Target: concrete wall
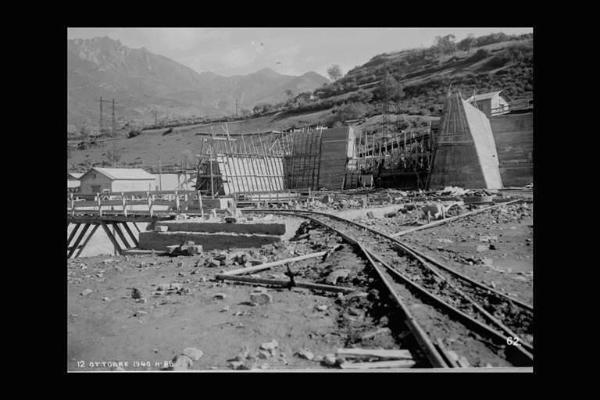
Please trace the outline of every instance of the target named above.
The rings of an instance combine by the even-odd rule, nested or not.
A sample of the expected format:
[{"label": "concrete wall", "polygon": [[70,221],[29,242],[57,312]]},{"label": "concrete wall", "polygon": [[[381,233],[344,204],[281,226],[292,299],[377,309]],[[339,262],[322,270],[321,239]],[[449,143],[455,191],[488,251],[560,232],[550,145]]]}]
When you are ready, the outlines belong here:
[{"label": "concrete wall", "polygon": [[139,248],[142,249],[162,251],[166,250],[166,247],[172,245],[180,245],[188,241],[192,241],[196,244],[202,245],[205,251],[216,249],[247,248],[253,248],[281,241],[280,236],[260,235],[228,234],[189,232],[163,232],[147,231],[139,233]]},{"label": "concrete wall", "polygon": [[490,121],[496,144],[500,166],[500,172],[505,186],[523,186],[533,182],[533,112],[518,114],[508,114],[491,117]]},{"label": "concrete wall", "polygon": [[499,167],[498,157],[495,143],[489,119],[484,113],[465,101],[464,108],[466,114],[470,132],[472,137],[485,183],[487,189],[499,189],[503,187]]},{"label": "concrete wall", "polygon": [[194,232],[217,233],[237,233],[256,234],[279,235],[285,235],[286,225],[281,223],[231,223],[209,222],[193,222],[182,220],[180,221],[165,221],[157,222],[155,226],[167,226],[169,232]]},{"label": "concrete wall", "polygon": [[445,111],[440,126],[440,131],[435,139],[436,148],[430,180],[430,188],[435,189],[447,186],[458,186],[466,188],[497,188],[502,186],[500,177],[498,159],[494,156],[495,152],[493,134],[484,114],[473,106],[465,101],[456,93],[449,97],[446,103]]}]

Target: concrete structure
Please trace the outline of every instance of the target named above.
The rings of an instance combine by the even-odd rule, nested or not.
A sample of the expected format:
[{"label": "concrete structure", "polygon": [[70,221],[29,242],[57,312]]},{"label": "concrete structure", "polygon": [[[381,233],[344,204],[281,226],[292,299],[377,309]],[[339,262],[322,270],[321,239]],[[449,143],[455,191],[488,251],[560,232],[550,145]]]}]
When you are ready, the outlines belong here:
[{"label": "concrete structure", "polygon": [[504,114],[509,112],[509,105],[507,101],[504,97],[500,96],[501,91],[497,91],[471,96],[467,101],[480,110],[489,118],[493,115],[499,115]]},{"label": "concrete structure", "polygon": [[243,222],[233,223],[214,222],[182,220],[172,220],[170,221],[162,221],[155,224],[156,228],[162,226],[167,227],[169,232],[175,231],[180,232],[229,233],[259,234],[274,235],[285,235],[286,225],[282,223],[247,223]]},{"label": "concrete structure", "polygon": [[496,144],[500,166],[500,171],[504,186],[517,186],[521,187],[533,182],[533,111],[519,113],[511,113],[502,115],[494,116],[490,119],[491,126]]},{"label": "concrete structure", "polygon": [[150,191],[155,189],[156,184],[156,180],[155,176],[141,169],[109,168],[104,168],[94,167],[84,174],[80,180],[80,194],[91,194],[100,193],[104,191],[119,192],[144,191]]},{"label": "concrete structure", "polygon": [[279,236],[271,235],[246,234],[224,233],[184,232],[165,232],[148,231],[139,233],[139,249],[165,251],[167,246],[180,245],[188,241],[192,241],[196,244],[202,245],[205,251],[216,249],[247,248],[253,248],[282,241]]},{"label": "concrete structure", "polygon": [[440,131],[436,141],[436,148],[430,180],[430,188],[435,189],[447,186],[458,186],[466,188],[476,188],[499,189],[503,187],[494,137],[489,120],[484,113],[463,99],[458,92],[448,97],[445,112],[440,124]]}]

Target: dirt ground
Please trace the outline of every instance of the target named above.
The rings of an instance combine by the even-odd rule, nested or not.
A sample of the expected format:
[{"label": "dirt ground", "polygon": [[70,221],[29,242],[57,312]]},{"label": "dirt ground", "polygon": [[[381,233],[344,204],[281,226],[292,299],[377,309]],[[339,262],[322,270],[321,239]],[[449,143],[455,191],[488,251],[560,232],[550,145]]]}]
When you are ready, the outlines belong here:
[{"label": "dirt ground", "polygon": [[[522,203],[478,214],[435,227],[418,231],[397,238],[461,273],[531,304],[533,300],[533,205],[529,203]],[[405,217],[400,212],[398,216],[387,218],[378,216],[398,209],[398,207],[386,206],[372,219],[365,216],[367,211],[355,212],[355,217],[351,219],[365,223],[390,234],[413,228],[415,225],[402,225],[402,221],[411,220],[411,217]]]},{"label": "dirt ground", "polygon": [[[354,295],[340,295],[303,289],[265,289],[272,299],[270,304],[256,305],[249,300],[254,286],[214,281],[214,274],[241,267],[235,256],[243,254],[257,263],[277,260],[334,248],[342,239],[321,229],[307,229],[306,224],[295,221],[281,243],[250,250],[211,251],[201,255],[172,257],[151,255],[129,256],[100,255],[69,260],[67,268],[68,292],[68,371],[159,370],[174,366],[170,362],[188,348],[200,349],[203,355],[188,368],[194,370],[221,370],[244,369],[272,370],[293,369],[328,369],[333,367],[329,360],[337,349],[356,345],[363,348],[412,349],[413,344],[404,340],[406,333],[398,323],[387,318],[393,313],[385,309],[373,288],[375,280],[366,271],[366,263],[346,243],[326,257],[307,260],[291,265],[299,280],[331,284],[331,277],[338,273],[342,277],[334,284],[354,288]],[[531,304],[533,295],[533,204],[521,203],[406,235],[399,239],[462,273]],[[411,213],[388,215],[398,210],[397,204],[367,209],[344,210],[340,215],[366,223],[389,234],[414,227]],[[250,276],[287,279],[285,266],[280,266]],[[225,258],[220,267],[208,267],[207,260]],[[274,350],[266,351],[260,345],[277,342]],[[134,299],[137,289],[143,299]]]},{"label": "dirt ground", "polygon": [[[71,260],[68,265],[68,365],[70,371],[93,370],[114,370],[120,361],[124,370],[156,370],[171,366],[168,362],[188,347],[200,349],[204,355],[192,365],[194,370],[223,370],[240,369],[230,363],[241,353],[250,352],[241,369],[327,369],[321,358],[351,343],[388,348],[400,348],[398,342],[388,331],[362,342],[359,335],[387,326],[389,320],[372,317],[369,303],[346,304],[343,299],[352,297],[297,288],[289,289],[266,289],[272,297],[272,304],[254,305],[250,302],[250,294],[255,287],[212,281],[216,273],[241,267],[230,260],[226,266],[214,268],[204,266],[205,259],[222,255],[247,254],[264,262],[323,250],[339,244],[340,239],[327,234],[312,231],[283,244],[263,246],[260,250],[249,252],[245,250],[218,251],[196,256],[143,256],[95,257]],[[332,272],[340,269],[349,270],[349,275],[337,285],[355,287],[358,293],[369,288],[359,277],[365,264],[346,244],[323,260],[316,259],[295,263],[292,268],[305,281],[325,283]],[[253,276],[269,278],[285,278],[286,268],[278,267]],[[170,294],[152,295],[163,284],[179,284],[182,288]],[[277,340],[278,348],[271,354],[260,350],[260,345]],[[132,298],[132,288],[138,289],[146,300],[142,303]],[[306,349],[315,356],[311,361],[295,353]]]}]

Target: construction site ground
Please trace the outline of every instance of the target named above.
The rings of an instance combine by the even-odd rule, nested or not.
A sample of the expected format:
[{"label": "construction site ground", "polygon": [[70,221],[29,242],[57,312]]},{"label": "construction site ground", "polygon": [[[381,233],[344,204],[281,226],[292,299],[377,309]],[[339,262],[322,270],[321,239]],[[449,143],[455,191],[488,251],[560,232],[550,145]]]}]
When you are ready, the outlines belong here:
[{"label": "construction site ground", "polygon": [[[329,369],[328,356],[345,347],[402,349],[404,333],[391,328],[394,310],[385,308],[374,289],[374,280],[364,259],[338,236],[324,229],[301,223],[300,219],[289,217],[295,236],[288,232],[283,242],[252,249],[205,252],[201,255],[172,257],[155,255],[123,256],[98,256],[68,260],[68,369],[72,371],[121,369],[113,364],[121,361],[124,370],[160,370],[187,348],[197,348],[204,354],[189,368],[195,370],[221,370],[244,369],[270,370],[293,369]],[[398,238],[459,272],[531,304],[533,295],[533,203],[518,203],[403,236]],[[331,284],[331,274],[339,272],[340,278],[332,284],[356,288],[354,295],[340,295],[297,288],[265,289],[273,298],[270,304],[257,305],[249,300],[255,286],[215,281],[214,276],[218,273],[242,267],[236,260],[242,255],[256,262],[267,262],[334,248],[338,243],[343,245],[324,259],[316,258],[292,264],[291,269],[299,274],[297,280]],[[396,212],[400,207],[394,203],[374,207],[339,210],[319,208],[363,223],[387,233],[393,233],[415,227],[414,218],[418,211]],[[287,279],[285,267],[280,266],[252,275],[257,277]],[[206,265],[214,259],[224,259],[217,268]],[[263,350],[260,345],[271,343],[272,350]],[[143,299],[133,298],[134,287]]]}]

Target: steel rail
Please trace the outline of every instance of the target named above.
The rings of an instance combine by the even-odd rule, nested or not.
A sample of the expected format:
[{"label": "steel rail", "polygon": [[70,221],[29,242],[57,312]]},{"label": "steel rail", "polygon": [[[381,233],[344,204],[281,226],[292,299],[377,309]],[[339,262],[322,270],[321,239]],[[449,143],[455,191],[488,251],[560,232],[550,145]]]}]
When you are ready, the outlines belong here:
[{"label": "steel rail", "polygon": [[339,216],[324,212],[305,210],[291,210],[269,209],[249,209],[242,212],[250,212],[254,211],[261,212],[279,213],[300,214],[304,213],[321,215],[328,217],[347,223],[355,225],[361,228],[382,236],[391,241],[395,242],[405,250],[411,251],[417,254],[434,265],[447,271],[455,276],[492,293],[499,297],[509,300],[530,311],[533,311],[533,306],[506,294],[500,292],[493,288],[466,276],[442,264],[438,261],[411,247],[398,239],[387,234],[357,222],[349,220]]},{"label": "steel rail", "polygon": [[[412,249],[407,246],[403,246],[402,250],[416,259],[426,268],[434,274],[447,282],[448,285],[460,296],[471,304],[478,312],[508,335],[520,339],[523,346],[516,349],[521,352],[523,356],[532,361],[533,346],[525,341],[504,324],[495,318],[470,297],[450,283],[446,278],[433,268]],[[459,316],[469,324],[488,335],[494,336],[497,341],[506,339],[497,331],[448,304],[428,290],[415,283],[394,268],[388,265],[371,250],[370,251],[373,257],[378,258],[378,262],[390,269],[394,274],[426,296],[438,303],[454,314]],[[358,226],[385,237],[386,235],[363,225],[340,217],[325,213],[301,210],[268,210],[271,211],[283,211],[284,213],[299,214],[315,214],[322,215],[329,218],[336,219],[348,224]],[[303,215],[307,218],[319,224],[335,231],[348,240],[349,236],[344,234],[337,229],[321,221],[307,215]],[[392,238],[387,238],[396,244],[405,245]],[[351,241],[357,242],[353,237]]]},{"label": "steel rail", "polygon": [[[401,280],[405,284],[448,312],[458,317],[464,322],[463,325],[468,329],[472,326],[471,330],[488,337],[495,341],[499,347],[507,344],[506,337],[499,332],[475,319],[445,302],[437,296],[412,281],[387,263],[371,250],[359,244],[362,249],[383,266],[393,275]],[[517,355],[516,363],[526,365],[530,365],[533,361],[533,355],[519,346],[508,347]],[[307,216],[304,217],[326,228],[334,231],[351,243],[356,244],[360,243],[356,239],[352,237],[332,226],[328,225],[324,222],[313,217]]]},{"label": "steel rail", "polygon": [[436,348],[434,344],[393,288],[383,272],[380,269],[371,255],[360,242],[342,232],[327,226],[320,221],[307,217],[311,220],[320,225],[334,230],[348,242],[359,248],[362,253],[367,259],[384,285],[389,294],[394,300],[404,315],[406,324],[420,346],[433,368],[446,368],[455,366],[446,362],[445,359]]},{"label": "steel rail", "polygon": [[[404,243],[384,233],[356,222],[334,215],[315,211],[299,210],[276,210],[296,214],[316,214],[335,219],[348,224],[357,226],[361,228],[382,236],[391,241],[396,243],[402,250],[410,254],[416,259],[425,267],[441,279],[445,280],[449,285],[454,290],[473,305],[476,309],[490,321],[501,329],[509,336],[515,337],[519,339],[529,352],[533,352],[533,345],[504,324],[494,317],[469,296],[453,285],[442,275],[436,270],[426,263],[423,259],[430,259],[427,256],[408,246]],[[455,276],[461,278],[470,284],[474,284],[481,289],[486,290],[503,300],[509,302],[513,302],[524,307],[528,312],[532,312],[532,307],[518,300],[497,291],[487,286],[473,280],[456,272]],[[444,270],[454,272],[448,267],[444,266]],[[434,265],[440,265],[442,264],[434,260]]]}]

